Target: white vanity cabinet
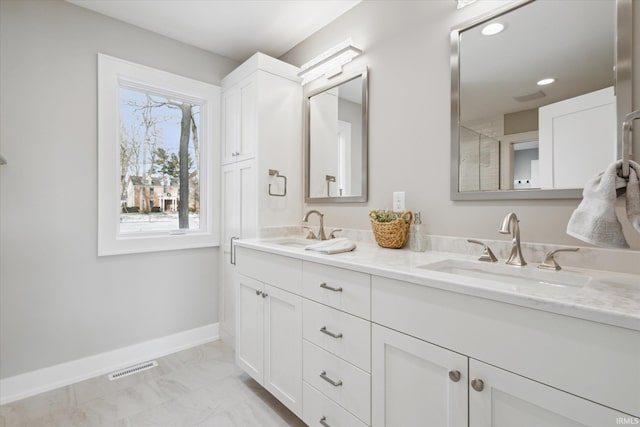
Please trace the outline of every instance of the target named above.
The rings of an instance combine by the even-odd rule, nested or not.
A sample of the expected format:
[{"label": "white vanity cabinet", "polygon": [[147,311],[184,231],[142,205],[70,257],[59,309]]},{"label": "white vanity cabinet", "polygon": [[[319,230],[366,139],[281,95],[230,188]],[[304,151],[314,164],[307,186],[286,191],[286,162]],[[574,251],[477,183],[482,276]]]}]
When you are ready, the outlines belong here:
[{"label": "white vanity cabinet", "polygon": [[[256,238],[260,228],[298,224],[302,215],[300,203],[302,186],[301,149],[302,98],[301,89],[297,75],[298,68],[258,52],[222,80],[221,109],[222,113],[221,176],[221,229],[222,241],[220,253],[219,319],[221,338],[233,346],[236,272],[232,257],[231,238]],[[269,175],[270,168],[287,177],[286,197],[269,195],[269,184],[273,194],[284,194],[284,180]]]},{"label": "white vanity cabinet", "polygon": [[640,413],[640,331],[614,325],[450,290],[452,284],[408,276],[406,280],[398,280],[398,274],[380,270],[358,264],[353,269],[324,264],[324,257],[290,254],[278,255],[241,243],[237,250],[238,265],[236,358],[239,365],[312,427],[408,427],[419,426],[456,427],[604,427],[637,423]]},{"label": "white vanity cabinet", "polygon": [[[300,277],[300,262],[287,258],[241,250],[239,260],[236,293],[236,363],[240,367],[298,416],[302,416],[302,297],[291,291],[296,289],[296,277]],[[255,279],[260,276],[262,280]]]},{"label": "white vanity cabinet", "polygon": [[[518,306],[381,277],[372,276],[372,320],[374,324],[372,346],[373,426],[394,426],[397,418],[406,426],[422,425],[418,422],[428,414],[439,415],[434,425],[467,425],[454,416],[466,411],[463,397],[455,393],[468,393],[469,427],[510,426],[541,426],[550,427],[583,426],[602,427],[616,424],[618,417],[631,419],[640,412],[638,389],[640,378],[640,332]],[[448,375],[452,371],[460,371],[461,378],[457,383]],[[469,361],[468,374],[465,368],[467,357]],[[398,400],[398,393],[404,393],[404,397]],[[415,375],[420,381],[412,381]],[[407,390],[396,384],[404,384]]]},{"label": "white vanity cabinet", "polygon": [[387,426],[498,427],[576,427],[580,426],[597,427],[614,426],[619,419],[632,419],[630,416],[529,379],[478,361],[418,339],[374,324],[372,346],[372,426]]},{"label": "white vanity cabinet", "polygon": [[370,425],[371,405],[371,327],[370,316],[371,275],[259,251],[238,247],[236,256],[238,272],[236,290],[236,363],[308,424],[350,427]]}]

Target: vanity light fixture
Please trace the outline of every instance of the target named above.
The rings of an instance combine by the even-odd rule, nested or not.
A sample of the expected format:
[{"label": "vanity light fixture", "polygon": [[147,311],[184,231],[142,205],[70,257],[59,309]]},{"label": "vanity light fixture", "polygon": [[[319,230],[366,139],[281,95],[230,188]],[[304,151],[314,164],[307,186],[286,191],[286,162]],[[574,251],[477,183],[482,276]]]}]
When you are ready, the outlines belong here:
[{"label": "vanity light fixture", "polygon": [[302,78],[301,84],[304,85],[314,80],[323,76],[329,78],[336,76],[342,72],[342,67],[364,52],[353,45],[351,39],[347,39],[301,66],[298,76]]},{"label": "vanity light fixture", "polygon": [[460,9],[469,5],[475,2],[477,0],[457,0],[457,9]]},{"label": "vanity light fixture", "polygon": [[498,34],[504,30],[505,29],[505,25],[501,23],[497,22],[494,22],[489,24],[482,28],[481,33],[486,36],[490,36]]},{"label": "vanity light fixture", "polygon": [[538,86],[542,86],[551,84],[555,82],[557,80],[554,78],[546,78],[539,80],[537,83]]}]

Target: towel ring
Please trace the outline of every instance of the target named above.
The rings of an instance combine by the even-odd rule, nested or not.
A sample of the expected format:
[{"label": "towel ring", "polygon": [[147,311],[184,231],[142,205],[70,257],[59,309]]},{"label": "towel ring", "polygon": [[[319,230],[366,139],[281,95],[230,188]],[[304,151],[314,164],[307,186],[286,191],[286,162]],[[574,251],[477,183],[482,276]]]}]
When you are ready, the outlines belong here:
[{"label": "towel ring", "polygon": [[622,175],[624,178],[628,178],[630,173],[629,166],[629,161],[631,157],[632,153],[632,146],[631,133],[633,129],[633,121],[640,118],[640,110],[637,110],[626,115],[622,127],[623,134],[622,139]]},{"label": "towel ring", "polygon": [[284,181],[284,190],[282,194],[273,193],[271,190],[271,184],[269,184],[268,190],[268,194],[271,196],[282,197],[286,196],[287,190],[287,180],[286,176],[282,175],[279,174],[279,171],[271,169],[269,169],[269,174],[270,176],[274,176],[276,178],[282,178]]}]

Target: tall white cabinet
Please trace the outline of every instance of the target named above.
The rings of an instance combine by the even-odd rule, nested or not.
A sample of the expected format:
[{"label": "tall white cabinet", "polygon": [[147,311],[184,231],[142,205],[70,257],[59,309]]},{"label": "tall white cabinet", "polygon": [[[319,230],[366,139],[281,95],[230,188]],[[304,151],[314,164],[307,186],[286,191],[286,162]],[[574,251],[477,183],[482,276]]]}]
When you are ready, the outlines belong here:
[{"label": "tall white cabinet", "polygon": [[[222,80],[221,197],[221,227],[223,239],[220,254],[219,321],[221,338],[228,343],[234,346],[235,322],[235,292],[237,279],[231,247],[232,238],[256,238],[261,228],[299,224],[301,216],[302,162],[302,90],[297,76],[298,68],[260,53],[257,53]],[[269,195],[269,184],[272,194],[285,194],[284,180],[269,175],[269,170],[277,170],[279,174],[287,177],[286,197]]]}]

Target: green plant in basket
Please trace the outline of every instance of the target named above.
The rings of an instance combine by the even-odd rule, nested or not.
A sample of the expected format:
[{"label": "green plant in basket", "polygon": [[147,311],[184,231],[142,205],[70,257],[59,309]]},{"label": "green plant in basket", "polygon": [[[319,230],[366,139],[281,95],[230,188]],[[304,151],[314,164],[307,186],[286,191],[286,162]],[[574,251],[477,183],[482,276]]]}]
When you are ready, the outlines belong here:
[{"label": "green plant in basket", "polygon": [[391,210],[385,210],[371,210],[369,213],[370,218],[376,221],[381,223],[390,222],[394,221],[400,217],[400,214],[395,212]]},{"label": "green plant in basket", "polygon": [[402,213],[397,213],[390,210],[371,210],[369,213],[370,220],[375,239],[378,244],[385,248],[401,248],[407,241],[409,234],[409,230],[412,219],[412,214],[409,210]]}]

